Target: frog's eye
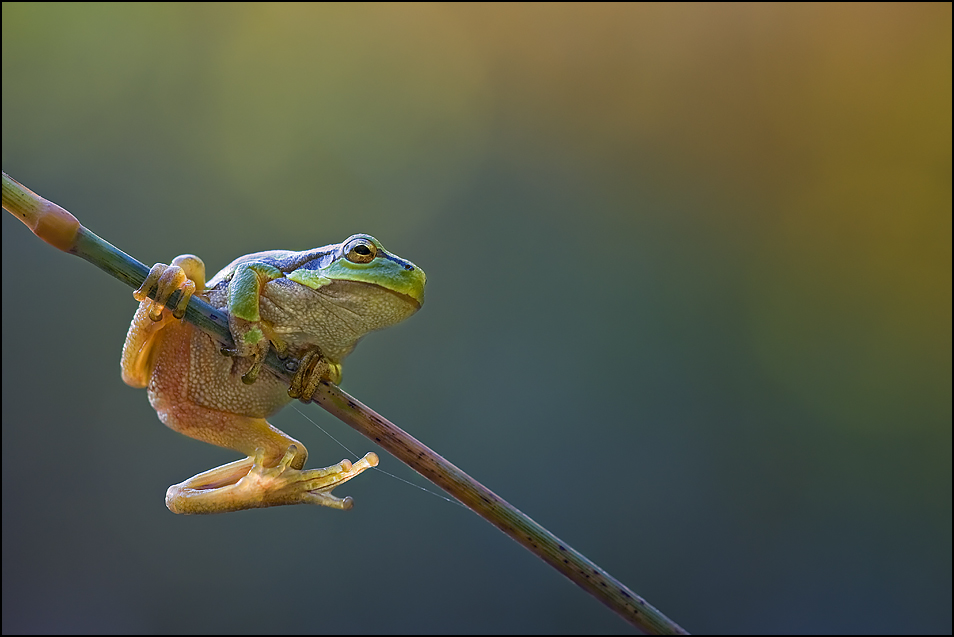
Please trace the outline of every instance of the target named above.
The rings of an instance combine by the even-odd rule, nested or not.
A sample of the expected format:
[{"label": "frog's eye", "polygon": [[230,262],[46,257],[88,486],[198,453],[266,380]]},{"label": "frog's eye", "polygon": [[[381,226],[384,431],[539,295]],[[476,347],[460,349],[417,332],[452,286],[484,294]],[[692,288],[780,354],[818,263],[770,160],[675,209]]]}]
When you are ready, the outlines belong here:
[{"label": "frog's eye", "polygon": [[362,264],[371,262],[376,257],[376,248],[373,243],[365,239],[355,239],[345,246],[345,258],[353,263]]}]

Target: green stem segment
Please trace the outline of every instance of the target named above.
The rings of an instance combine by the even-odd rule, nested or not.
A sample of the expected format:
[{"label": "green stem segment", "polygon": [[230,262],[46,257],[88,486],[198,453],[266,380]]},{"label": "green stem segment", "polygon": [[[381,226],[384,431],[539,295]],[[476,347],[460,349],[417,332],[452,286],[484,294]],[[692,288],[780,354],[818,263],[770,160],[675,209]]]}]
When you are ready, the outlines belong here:
[{"label": "green stem segment", "polygon": [[[409,466],[559,571],[633,625],[651,634],[687,634],[684,630],[598,566],[560,540],[550,532],[426,446],[333,384],[323,382],[311,400],[316,403]],[[148,273],[147,267],[86,229],[67,211],[37,195],[3,173],[2,206],[20,219],[39,237],[61,250],[81,257],[134,288],[139,288]],[[226,314],[193,296],[184,317],[228,347],[233,347]],[[272,373],[289,382],[294,373],[271,350],[265,363]],[[167,307],[174,307],[179,297],[178,291],[168,300]]]}]

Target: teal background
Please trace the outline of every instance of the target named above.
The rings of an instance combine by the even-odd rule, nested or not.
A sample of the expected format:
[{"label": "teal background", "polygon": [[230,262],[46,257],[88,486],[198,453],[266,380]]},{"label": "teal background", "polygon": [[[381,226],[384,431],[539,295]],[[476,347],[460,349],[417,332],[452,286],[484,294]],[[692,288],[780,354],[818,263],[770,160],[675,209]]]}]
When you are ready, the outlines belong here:
[{"label": "teal background", "polygon": [[[87,5],[2,3],[2,161],[5,172],[78,216],[89,228],[149,265],[190,251],[203,257],[211,273],[246,252],[310,248],[366,231],[428,272],[427,302],[412,320],[367,338],[345,364],[343,388],[411,432],[599,564],[692,632],[951,633],[951,5]],[[120,382],[118,360],[134,301],[130,291],[81,260],[52,250],[3,213],[3,632],[335,633],[356,632],[629,632],[621,620],[475,515],[376,472],[340,488],[357,502],[352,512],[293,507],[207,517],[175,517],[162,506],[166,486],[236,457],[163,428],[142,392]],[[309,445],[312,466],[332,465],[348,453],[288,408],[272,422]],[[315,406],[305,412],[358,454],[378,449]],[[382,453],[382,469],[424,484],[424,480]]]}]

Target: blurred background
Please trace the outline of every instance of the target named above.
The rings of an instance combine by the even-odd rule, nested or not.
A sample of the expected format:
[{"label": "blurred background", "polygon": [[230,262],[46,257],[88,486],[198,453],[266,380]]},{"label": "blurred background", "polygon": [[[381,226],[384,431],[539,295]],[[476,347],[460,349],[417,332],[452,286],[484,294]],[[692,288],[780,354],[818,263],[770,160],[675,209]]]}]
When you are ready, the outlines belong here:
[{"label": "blurred background", "polygon": [[[2,3],[2,164],[5,171],[147,265],[189,252],[202,256],[211,274],[241,254],[275,248],[303,250],[365,231],[428,272],[427,303],[411,321],[367,338],[346,363],[343,388],[396,422],[581,551],[692,632],[951,632],[951,53],[952,5],[71,5]],[[174,516],[162,505],[166,487],[237,456],[166,430],[140,391],[122,384],[117,363],[134,303],[131,292],[90,265],[48,247],[3,213],[3,632],[433,633],[444,632],[627,633],[630,627],[474,514],[373,471],[337,490],[356,499],[354,511],[291,507],[206,517]],[[312,466],[330,465],[349,454],[290,408],[271,421],[309,446]],[[359,455],[377,448],[313,405],[306,414]],[[387,455],[382,469],[430,485]]]}]

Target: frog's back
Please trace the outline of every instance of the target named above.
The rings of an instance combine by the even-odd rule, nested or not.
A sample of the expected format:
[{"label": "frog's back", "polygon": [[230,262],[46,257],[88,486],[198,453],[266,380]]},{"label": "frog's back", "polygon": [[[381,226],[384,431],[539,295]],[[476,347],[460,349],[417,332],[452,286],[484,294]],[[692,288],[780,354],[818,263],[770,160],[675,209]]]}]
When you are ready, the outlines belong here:
[{"label": "frog's back", "polygon": [[340,246],[339,244],[333,244],[306,251],[273,250],[265,251],[244,255],[236,259],[217,273],[207,284],[208,289],[217,287],[228,281],[239,265],[251,262],[260,262],[275,267],[285,274],[301,267],[307,262],[318,260],[320,268],[324,261],[330,261]]}]

